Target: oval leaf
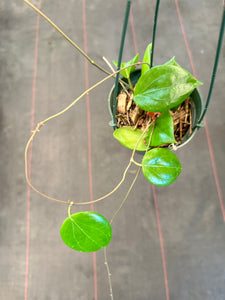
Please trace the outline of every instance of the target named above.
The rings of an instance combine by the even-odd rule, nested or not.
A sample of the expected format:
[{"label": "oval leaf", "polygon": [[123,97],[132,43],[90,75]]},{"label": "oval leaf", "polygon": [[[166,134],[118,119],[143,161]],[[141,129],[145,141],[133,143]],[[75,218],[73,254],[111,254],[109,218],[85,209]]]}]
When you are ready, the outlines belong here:
[{"label": "oval leaf", "polygon": [[135,147],[137,145],[136,151],[145,151],[147,148],[147,143],[145,143],[145,137],[147,137],[147,134],[145,134],[138,144],[138,146],[137,143],[143,133],[143,131],[139,129],[135,129],[131,127],[123,127],[116,129],[113,134],[114,138],[115,138],[124,146],[128,148],[133,150]]},{"label": "oval leaf", "polygon": [[159,148],[154,148],[146,153],[143,158],[142,163],[142,168],[144,176],[153,184],[159,186],[166,186],[174,182],[179,175],[182,169],[181,165],[178,159],[175,154],[167,149]]},{"label": "oval leaf", "polygon": [[[151,142],[151,146],[158,146],[169,143],[176,143],[176,141],[174,137],[174,126],[173,119],[169,111],[164,111],[166,112],[162,112],[160,116],[156,119],[155,125],[151,126],[148,132],[148,135],[151,136],[151,133],[154,127],[154,130],[152,134]],[[148,145],[148,143],[149,139],[146,139]]]},{"label": "oval leaf", "polygon": [[168,62],[168,63],[154,67],[144,73],[139,79],[134,92],[134,100],[138,106],[144,110],[152,112],[164,111],[169,109],[182,103],[192,92],[196,87],[202,83],[195,79],[190,73],[179,66],[174,59]]},{"label": "oval leaf", "polygon": [[65,219],[61,227],[60,233],[63,241],[67,246],[75,250],[85,252],[94,252],[108,245],[110,241],[112,236],[112,232],[111,227],[108,221],[101,215],[95,212],[90,212],[82,212],[74,214],[69,217]]},{"label": "oval leaf", "polygon": [[[147,47],[144,55],[143,62],[148,63],[150,65],[150,58],[152,46],[152,43],[150,43]],[[148,69],[149,71],[150,66],[147,65],[148,64],[143,64],[141,70],[141,74],[144,74]]]}]

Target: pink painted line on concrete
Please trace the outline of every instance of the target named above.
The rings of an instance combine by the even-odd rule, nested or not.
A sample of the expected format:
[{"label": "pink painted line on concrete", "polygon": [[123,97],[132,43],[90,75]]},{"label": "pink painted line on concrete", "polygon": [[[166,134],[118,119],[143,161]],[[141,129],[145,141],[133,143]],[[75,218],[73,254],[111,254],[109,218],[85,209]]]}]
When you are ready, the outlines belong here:
[{"label": "pink painted line on concrete", "polygon": [[166,295],[166,299],[169,300],[169,295],[168,279],[167,272],[166,261],[164,249],[163,238],[161,226],[159,212],[157,198],[155,186],[152,186],[153,196],[155,208],[157,222],[159,235],[160,244],[162,260],[164,276],[165,287]]},{"label": "pink painted line on concrete", "polygon": [[[211,140],[207,123],[206,118],[204,118],[207,140],[210,156],[211,163],[213,172],[219,200],[222,214],[223,215],[224,223],[225,221],[225,211],[222,194],[219,181],[218,174],[215,161],[214,154],[214,153]],[[174,0],[175,2],[176,7],[178,15],[180,22],[181,28],[183,35],[188,54],[190,62],[192,67],[193,73],[193,74],[197,79],[197,75],[196,72],[191,53],[187,38],[184,27],[182,19],[181,14],[177,0]],[[224,0],[223,0],[223,4],[224,4]]]},{"label": "pink painted line on concrete", "polygon": [[[27,196],[26,227],[26,258],[25,277],[24,298],[24,300],[27,300],[28,291],[29,269],[29,261],[30,239],[30,204],[31,198],[30,194],[31,190],[30,186],[27,185]],[[31,133],[34,129],[34,125],[35,107],[36,85],[37,74],[38,60],[38,54],[39,32],[39,24],[40,16],[39,14],[37,15],[36,28],[35,46],[34,63],[34,70],[33,77],[32,90],[31,111],[30,127]],[[31,172],[32,150],[32,143],[31,141],[30,148],[28,154],[28,173],[29,179],[31,176]],[[39,10],[41,7],[41,0],[39,0]]]},{"label": "pink painted line on concrete", "polygon": [[136,36],[134,22],[132,10],[132,7],[130,7],[130,20],[132,32],[133,39],[135,51],[135,55],[136,54],[138,53],[138,49]]},{"label": "pink painted line on concrete", "polygon": [[181,15],[179,7],[178,2],[179,1],[175,0],[176,10],[177,8],[178,17],[179,19],[182,32],[185,43],[185,44],[188,54],[192,69],[194,77],[198,78],[197,77],[197,76],[195,68],[193,61],[192,55],[190,49],[189,45],[185,31],[182,18]]},{"label": "pink painted line on concrete", "polygon": [[[157,198],[155,186],[152,186],[153,196],[155,206],[155,210],[157,222],[159,236],[161,252],[162,261],[163,267],[164,277],[164,281],[166,296],[166,300],[169,300],[169,290],[167,272],[166,261],[164,248],[162,231],[161,226],[160,218],[159,214]],[[133,19],[132,10],[131,11],[131,16],[130,20],[132,29],[132,33],[134,42],[135,50],[136,54],[138,51],[137,43],[136,39],[135,28]]]},{"label": "pink painted line on concrete", "polygon": [[[87,120],[88,140],[88,163],[89,179],[89,183],[90,201],[94,201],[93,194],[93,184],[92,169],[91,148],[91,120],[90,105],[90,101],[89,92],[86,96],[86,102]],[[86,18],[86,5],[85,0],[83,0],[83,30],[84,46],[84,50],[86,54],[88,50],[87,43],[87,39]],[[94,282],[94,290],[95,300],[99,299],[98,298],[97,274],[97,269],[96,252],[94,252],[93,255],[93,262]],[[87,89],[89,88],[88,63],[88,62],[85,58],[85,88]],[[94,208],[93,202],[91,205],[91,209],[93,212]]]},{"label": "pink painted line on concrete", "polygon": [[223,201],[223,198],[221,190],[218,176],[217,171],[216,165],[215,162],[214,153],[212,147],[212,143],[210,137],[208,125],[206,121],[206,118],[204,118],[205,128],[206,134],[209,150],[210,157],[213,171],[214,176],[215,180],[215,182],[217,189],[218,197],[220,202],[221,210],[223,215],[224,223],[225,221],[225,209]]}]

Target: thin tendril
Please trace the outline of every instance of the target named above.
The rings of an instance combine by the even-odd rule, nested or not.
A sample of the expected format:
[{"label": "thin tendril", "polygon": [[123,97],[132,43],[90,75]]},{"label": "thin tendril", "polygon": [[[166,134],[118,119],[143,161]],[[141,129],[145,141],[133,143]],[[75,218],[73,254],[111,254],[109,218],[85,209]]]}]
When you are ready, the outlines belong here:
[{"label": "thin tendril", "polygon": [[139,138],[132,152],[132,154],[129,162],[123,174],[123,176],[121,180],[117,186],[109,193],[95,200],[87,202],[84,202],[74,203],[80,205],[84,205],[98,202],[112,195],[121,185],[124,181],[127,173],[130,167],[133,162],[134,155],[138,146],[144,135],[145,135],[149,128],[151,124],[151,122],[150,121],[148,125],[145,129]]},{"label": "thin tendril", "polygon": [[53,201],[62,203],[67,204],[68,204],[68,201],[65,201],[48,196],[41,192],[37,189],[31,184],[30,179],[28,175],[28,160],[27,158],[28,154],[28,150],[31,143],[34,137],[39,130],[42,125],[43,124],[39,123],[34,131],[31,136],[26,146],[25,151],[25,175],[27,183],[35,192],[48,199]]},{"label": "thin tendril", "polygon": [[[100,81],[88,89],[84,92],[69,105],[66,108],[59,112],[49,117],[43,121],[38,123],[37,127],[36,127],[27,143],[26,147],[25,148],[25,174],[26,180],[28,184],[35,192],[48,199],[57,202],[68,204],[68,201],[66,201],[54,198],[47,195],[41,192],[36,188],[32,185],[30,179],[28,175],[28,153],[29,147],[35,136],[42,126],[51,120],[62,115],[78,102],[82,97],[105,81],[114,76],[122,70],[134,65],[140,65],[144,63],[139,62],[123,68],[111,74]],[[130,161],[124,173],[123,177],[121,181],[114,190],[105,196],[102,197],[96,200],[87,202],[80,203],[78,202],[73,204],[79,205],[90,204],[104,199],[109,196],[115,191],[117,190],[124,180],[127,172],[130,166],[131,162]],[[132,159],[134,155],[134,151],[132,157]]]},{"label": "thin tendril", "polygon": [[[134,161],[133,156],[134,156],[134,152],[133,151],[130,161],[139,166],[138,170],[134,179],[127,193],[121,203],[119,207],[113,216],[110,222],[111,225],[113,221],[116,216],[124,204],[127,199],[132,188],[136,181],[142,167],[142,164],[140,164]],[[136,147],[137,147],[141,139],[147,131],[151,125],[152,123],[153,125],[153,129],[150,135],[148,145],[145,152],[146,153],[149,149],[155,125],[155,119],[154,121],[149,123],[147,127],[139,139],[136,145]]]},{"label": "thin tendril", "polygon": [[111,275],[108,262],[107,259],[107,251],[105,246],[104,251],[104,253],[105,263],[107,271],[108,277],[109,287],[111,300],[113,300],[113,293],[112,288]]},{"label": "thin tendril", "polygon": [[[57,25],[40,10],[32,4],[27,0],[24,0],[28,5],[38,13],[48,22],[63,36],[66,40],[82,54],[90,63],[106,74],[110,75],[110,73],[99,65],[86,54],[79,46],[62,31]],[[119,82],[129,87],[127,83],[122,81],[123,80],[119,79]],[[112,76],[115,77],[115,76],[116,75]]]},{"label": "thin tendril", "polygon": [[38,13],[48,22],[62,35],[65,39],[81,53],[90,63],[102,71],[107,74],[111,74],[110,73],[100,66],[89,57],[81,48],[66,35],[56,24],[52,21],[41,11],[27,0],[24,0],[24,2],[25,2]]},{"label": "thin tendril", "polygon": [[136,173],[136,175],[128,191],[120,205],[116,212],[114,214],[110,222],[111,225],[112,223],[114,220],[114,219],[121,209],[128,197],[130,193],[130,192],[134,185],[137,179],[141,169],[141,167],[139,167]]}]

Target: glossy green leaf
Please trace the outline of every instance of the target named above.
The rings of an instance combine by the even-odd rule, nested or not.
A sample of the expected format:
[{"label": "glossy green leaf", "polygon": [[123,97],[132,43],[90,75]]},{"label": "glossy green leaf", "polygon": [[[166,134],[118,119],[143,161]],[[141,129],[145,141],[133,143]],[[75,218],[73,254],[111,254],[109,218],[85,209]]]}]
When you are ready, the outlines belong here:
[{"label": "glossy green leaf", "polygon": [[75,250],[85,252],[94,252],[108,245],[110,241],[112,236],[112,232],[111,227],[108,221],[101,215],[95,212],[91,212],[87,211],[88,212],[82,212],[74,214],[67,218],[63,223],[60,231],[61,237],[64,243],[69,247]]},{"label": "glossy green leaf", "polygon": [[151,182],[153,184],[159,186],[166,186],[174,182],[179,175],[182,169],[181,165],[178,159],[174,153],[167,149],[161,148],[154,148],[146,153],[143,158],[142,163],[142,167],[143,173],[147,180]]},{"label": "glossy green leaf", "polygon": [[[148,63],[150,65],[150,60],[152,45],[152,43],[150,43],[147,47],[144,55],[143,62]],[[147,65],[148,64],[143,64],[141,70],[141,74],[144,74],[148,69],[149,71],[150,66]]]},{"label": "glossy green leaf", "polygon": [[175,57],[172,58],[167,62],[163,65],[171,65],[176,66],[181,68],[181,66],[175,61]]},{"label": "glossy green leaf", "polygon": [[144,110],[152,112],[161,112],[167,110],[180,104],[191,94],[195,87],[196,87],[202,83],[197,80],[187,71],[182,68],[173,59],[163,65],[155,66],[144,73],[139,79],[134,92],[134,100],[138,106]]},{"label": "glossy green leaf", "polygon": [[[135,129],[131,127],[122,127],[117,129],[116,129],[113,134],[114,138],[115,138],[124,146],[128,148],[133,150],[135,147],[138,141],[143,133],[143,131],[139,129]],[[136,149],[138,151],[145,151],[147,148],[147,142],[146,144],[145,139],[147,136],[147,132],[140,141]]]},{"label": "glossy green leaf", "polygon": [[[176,143],[176,141],[174,137],[174,128],[173,119],[169,111],[164,111],[166,112],[162,112],[160,116],[156,119],[155,123],[156,124],[151,126],[148,132],[148,135],[151,136],[151,133],[154,127],[154,129],[151,139],[151,146],[157,146],[169,143]],[[146,139],[148,145],[148,143],[149,139]]]},{"label": "glossy green leaf", "polygon": [[[130,73],[134,71],[136,67],[137,66],[132,66],[128,68],[124,70],[123,70],[120,72],[124,78],[130,78]],[[139,54],[137,54],[134,58],[129,61],[125,63],[121,63],[121,67],[120,67],[121,69],[130,65],[138,62],[139,56]],[[118,67],[118,63],[117,61],[113,61],[113,63],[114,63],[116,67]]]}]

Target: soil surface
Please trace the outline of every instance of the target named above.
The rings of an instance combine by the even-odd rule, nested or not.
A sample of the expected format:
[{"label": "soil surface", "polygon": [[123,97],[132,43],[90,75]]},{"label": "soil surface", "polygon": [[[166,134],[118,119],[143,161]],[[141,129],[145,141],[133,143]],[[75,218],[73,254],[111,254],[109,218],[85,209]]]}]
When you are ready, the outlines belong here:
[{"label": "soil surface", "polygon": [[[138,107],[133,100],[133,95],[134,94],[122,91],[117,98],[117,116],[116,114],[117,121],[117,125],[119,128],[127,126],[140,129],[144,131],[146,127],[150,121],[156,119],[160,114],[160,112],[157,113],[147,112]],[[177,109],[176,111],[170,110],[169,111],[173,119],[174,125],[174,134],[176,142],[180,142],[190,127],[190,136],[192,132],[190,125],[192,122],[191,101],[191,97],[188,97]]]}]

